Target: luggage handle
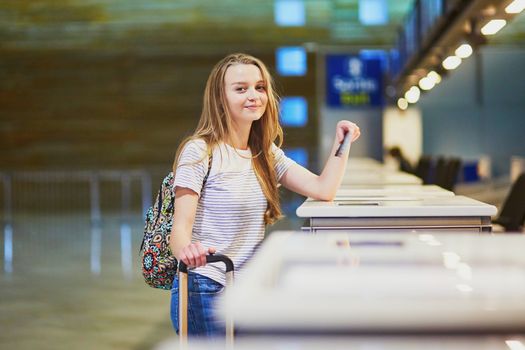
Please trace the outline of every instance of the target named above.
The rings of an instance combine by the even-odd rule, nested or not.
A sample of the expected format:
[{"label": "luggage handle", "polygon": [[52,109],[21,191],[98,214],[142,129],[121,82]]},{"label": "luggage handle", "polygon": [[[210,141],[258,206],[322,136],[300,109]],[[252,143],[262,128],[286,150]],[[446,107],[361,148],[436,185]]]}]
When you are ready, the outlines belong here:
[{"label": "luggage handle", "polygon": [[[181,348],[184,349],[187,347],[188,330],[187,326],[188,322],[187,312],[188,308],[188,270],[187,266],[183,261],[179,261],[179,336]],[[225,264],[226,268],[226,284],[229,288],[233,282],[234,264],[230,258],[221,254],[211,254],[206,256],[206,263],[212,263],[221,262]],[[233,345],[234,329],[232,317],[227,317],[226,322],[226,339],[227,345],[231,347]]]},{"label": "luggage handle", "polygon": [[[228,257],[224,255],[220,254],[211,254],[206,256],[206,262],[209,263],[222,262],[225,264],[226,268],[226,273],[231,272],[234,270],[234,266],[232,260]],[[179,261],[179,271],[185,273],[187,273],[187,266],[183,261]]]}]

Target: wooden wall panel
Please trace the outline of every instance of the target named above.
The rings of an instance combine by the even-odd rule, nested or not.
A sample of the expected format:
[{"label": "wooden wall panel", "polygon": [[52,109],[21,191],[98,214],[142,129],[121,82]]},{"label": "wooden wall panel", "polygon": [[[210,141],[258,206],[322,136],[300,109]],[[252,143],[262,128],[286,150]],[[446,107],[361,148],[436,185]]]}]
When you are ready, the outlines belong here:
[{"label": "wooden wall panel", "polygon": [[[135,53],[117,54],[89,51],[46,52],[42,51],[3,51],[0,66],[0,169],[78,169],[111,168],[143,168],[162,167],[171,163],[178,143],[192,132],[200,115],[202,95],[207,77],[212,67],[222,56],[216,55],[198,56],[161,54],[157,55],[147,55]],[[280,92],[289,95],[303,95],[309,99],[311,114],[315,111],[314,73],[310,71],[307,77],[299,78],[276,79]],[[286,130],[286,144],[294,146],[315,144],[316,124],[314,117],[307,127],[300,130]],[[273,54],[257,55],[271,67],[274,63]]]}]

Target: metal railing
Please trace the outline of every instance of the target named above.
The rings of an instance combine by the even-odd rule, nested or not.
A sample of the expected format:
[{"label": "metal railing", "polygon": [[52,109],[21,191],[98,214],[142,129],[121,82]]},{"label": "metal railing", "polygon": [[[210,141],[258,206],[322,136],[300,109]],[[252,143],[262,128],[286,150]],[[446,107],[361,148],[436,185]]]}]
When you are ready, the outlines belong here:
[{"label": "metal railing", "polygon": [[[48,233],[44,239],[37,233],[48,232],[43,227],[52,227],[52,236],[60,237],[61,243],[69,250],[82,250],[78,243],[79,237],[88,234],[90,242],[90,269],[93,274],[99,275],[101,271],[101,259],[103,235],[103,217],[118,218],[120,225],[120,252],[123,277],[132,278],[133,264],[132,233],[132,223],[136,224],[143,219],[152,202],[152,177],[149,172],[142,170],[98,170],[96,171],[22,171],[0,172],[0,216],[3,227],[3,270],[6,275],[11,275],[13,271],[13,256],[19,254],[20,250],[14,254],[13,241],[18,239],[18,232],[31,240],[28,246],[32,250],[42,249],[42,245],[53,250],[53,242],[41,240],[51,240]],[[159,175],[159,181],[163,178]],[[26,254],[36,253],[33,251]]]},{"label": "metal railing", "polygon": [[111,210],[121,209],[126,215],[140,203],[140,209],[143,215],[152,203],[152,185],[150,173],[142,170],[100,170],[98,171],[44,171],[0,172],[1,184],[0,192],[3,198],[1,211],[4,221],[10,221],[14,211],[30,212],[34,213],[39,212],[43,213],[80,210],[84,212],[90,209],[92,221],[100,220],[102,205]]}]

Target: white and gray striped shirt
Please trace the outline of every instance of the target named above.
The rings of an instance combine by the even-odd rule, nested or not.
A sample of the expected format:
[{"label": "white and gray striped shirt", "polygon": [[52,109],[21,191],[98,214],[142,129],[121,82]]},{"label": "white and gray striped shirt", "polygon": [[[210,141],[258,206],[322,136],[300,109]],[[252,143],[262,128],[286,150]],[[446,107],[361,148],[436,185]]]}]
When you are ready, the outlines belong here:
[{"label": "white and gray striped shirt", "polygon": [[[224,143],[219,144],[213,151],[212,165],[210,173],[204,188],[202,188],[203,181],[208,169],[208,158],[206,154],[206,145],[204,140],[192,140],[186,144],[181,153],[176,171],[174,186],[188,188],[200,195],[192,235],[192,241],[198,241],[205,247],[215,247],[218,253],[226,255],[232,259],[234,263],[236,274],[240,271],[245,262],[252,256],[256,247],[263,239],[265,227],[264,222],[264,214],[267,207],[267,202],[253,168],[251,151],[236,149]],[[193,271],[225,285],[224,267],[220,264],[210,264],[203,267],[195,268]],[[281,149],[273,144],[272,149],[275,159],[275,169],[278,181],[294,162],[284,154]]]}]

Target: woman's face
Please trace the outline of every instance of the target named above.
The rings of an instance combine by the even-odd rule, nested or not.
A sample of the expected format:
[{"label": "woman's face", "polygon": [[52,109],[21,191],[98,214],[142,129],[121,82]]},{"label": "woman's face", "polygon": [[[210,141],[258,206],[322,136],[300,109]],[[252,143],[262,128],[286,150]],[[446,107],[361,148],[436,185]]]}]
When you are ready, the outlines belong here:
[{"label": "woman's face", "polygon": [[268,99],[266,88],[260,69],[256,66],[252,64],[236,64],[231,66],[226,70],[225,77],[225,88],[226,102],[234,123],[240,124],[251,123],[261,118],[265,111],[267,105]]}]

